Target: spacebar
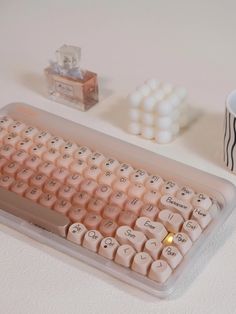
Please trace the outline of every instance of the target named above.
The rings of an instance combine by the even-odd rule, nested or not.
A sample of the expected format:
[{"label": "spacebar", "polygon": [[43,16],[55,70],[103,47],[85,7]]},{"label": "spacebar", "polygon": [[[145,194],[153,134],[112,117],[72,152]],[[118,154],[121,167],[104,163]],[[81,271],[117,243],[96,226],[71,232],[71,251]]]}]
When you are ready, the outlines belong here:
[{"label": "spacebar", "polygon": [[29,222],[49,231],[59,235],[66,238],[67,231],[70,221],[67,217],[57,212],[42,206],[34,202],[16,194],[7,190],[0,188],[0,208],[12,214]]}]

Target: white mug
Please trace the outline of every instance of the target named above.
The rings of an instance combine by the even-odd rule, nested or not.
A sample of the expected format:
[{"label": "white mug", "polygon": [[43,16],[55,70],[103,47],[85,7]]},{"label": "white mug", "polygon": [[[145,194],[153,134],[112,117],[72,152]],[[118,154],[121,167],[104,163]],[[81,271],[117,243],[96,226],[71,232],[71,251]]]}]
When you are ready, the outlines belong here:
[{"label": "white mug", "polygon": [[229,170],[235,173],[236,173],[236,90],[233,90],[228,96],[226,100],[225,120],[224,133],[224,161]]}]

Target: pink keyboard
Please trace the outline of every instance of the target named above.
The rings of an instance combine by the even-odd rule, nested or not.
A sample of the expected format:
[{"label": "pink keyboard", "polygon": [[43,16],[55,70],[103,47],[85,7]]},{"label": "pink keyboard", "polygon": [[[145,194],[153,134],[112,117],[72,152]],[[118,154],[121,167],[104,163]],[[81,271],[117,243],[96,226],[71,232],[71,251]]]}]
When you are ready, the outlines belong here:
[{"label": "pink keyboard", "polygon": [[235,188],[229,182],[139,148],[132,145],[51,114],[23,104],[12,104],[2,109],[0,120],[0,200],[1,211],[0,221],[36,239],[109,273],[114,276],[160,297],[165,297],[174,289],[176,282],[181,282],[181,278],[186,271],[188,264],[192,264],[198,252],[219,224],[222,224],[235,205]]}]

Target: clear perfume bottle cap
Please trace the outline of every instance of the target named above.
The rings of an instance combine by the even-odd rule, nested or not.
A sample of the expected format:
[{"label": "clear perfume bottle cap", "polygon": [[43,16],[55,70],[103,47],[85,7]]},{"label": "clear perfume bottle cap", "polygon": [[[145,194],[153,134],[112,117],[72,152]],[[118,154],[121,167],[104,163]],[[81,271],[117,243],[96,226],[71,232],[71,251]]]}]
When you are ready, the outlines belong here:
[{"label": "clear perfume bottle cap", "polygon": [[67,45],[63,45],[63,46],[59,48],[56,52],[57,61],[58,65],[66,70],[69,70],[74,69],[79,67],[79,65],[81,57],[81,48],[75,46]]}]

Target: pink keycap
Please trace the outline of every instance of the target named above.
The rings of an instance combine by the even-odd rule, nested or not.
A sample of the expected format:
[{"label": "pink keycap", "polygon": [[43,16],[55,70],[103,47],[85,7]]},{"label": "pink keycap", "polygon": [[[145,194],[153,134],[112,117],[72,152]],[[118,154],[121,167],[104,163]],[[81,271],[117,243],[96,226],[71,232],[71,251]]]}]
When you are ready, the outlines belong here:
[{"label": "pink keycap", "polygon": [[18,121],[14,121],[9,125],[8,130],[10,132],[14,132],[20,135],[25,128],[26,128],[26,125],[22,122]]},{"label": "pink keycap", "polygon": [[195,208],[192,214],[191,219],[196,220],[198,222],[202,229],[205,229],[211,221],[212,219],[211,215],[208,211],[201,208]]},{"label": "pink keycap", "polygon": [[168,181],[164,183],[161,188],[161,193],[164,194],[175,195],[179,188],[177,184],[173,181]]},{"label": "pink keycap", "polygon": [[16,178],[19,180],[21,180],[27,183],[32,176],[34,175],[34,171],[31,169],[27,167],[22,168],[16,175]]},{"label": "pink keycap", "polygon": [[128,199],[126,203],[125,204],[125,210],[133,212],[137,215],[139,215],[140,212],[143,205],[143,202],[137,198],[131,198],[133,199]]},{"label": "pink keycap", "polygon": [[14,182],[11,187],[11,191],[12,191],[22,196],[24,194],[28,187],[28,184],[23,181],[19,180],[18,180]]},{"label": "pink keycap", "polygon": [[2,169],[9,161],[5,158],[1,156],[0,157],[0,169]]},{"label": "pink keycap", "polygon": [[122,226],[123,225],[133,227],[137,218],[137,216],[134,212],[128,211],[122,211],[119,216],[118,221],[117,220],[118,225]]},{"label": "pink keycap", "polygon": [[131,268],[132,270],[143,275],[147,275],[149,267],[153,261],[150,255],[146,252],[138,252],[140,253],[136,253],[133,260]]},{"label": "pink keycap", "polygon": [[55,136],[51,138],[47,141],[47,144],[48,148],[52,148],[58,150],[59,150],[61,146],[65,144],[65,142],[62,138]]},{"label": "pink keycap", "polygon": [[68,169],[72,163],[74,161],[73,156],[72,156],[69,154],[66,153],[62,155],[56,160],[56,165],[59,167],[63,167]]},{"label": "pink keycap", "polygon": [[91,195],[93,195],[98,186],[97,182],[95,180],[89,179],[84,179],[81,184],[80,189],[80,191],[84,191]]},{"label": "pink keycap", "polygon": [[117,191],[115,192],[111,195],[110,200],[109,199],[110,204],[116,205],[121,208],[123,208],[125,204],[125,203],[127,200],[127,194],[121,191]]},{"label": "pink keycap", "polygon": [[36,187],[41,188],[42,188],[45,183],[47,180],[48,179],[47,176],[42,173],[37,173],[31,177],[30,180],[30,184]]},{"label": "pink keycap", "polygon": [[193,190],[191,188],[187,187],[182,187],[178,192],[177,190],[176,197],[179,199],[185,201],[190,201],[195,194]]},{"label": "pink keycap", "polygon": [[69,218],[72,222],[82,222],[84,219],[87,213],[88,212],[84,209],[79,207],[72,207],[68,212],[67,214]]},{"label": "pink keycap", "polygon": [[56,168],[54,164],[54,163],[47,161],[43,162],[38,168],[38,171],[44,174],[49,177]]},{"label": "pink keycap", "polygon": [[60,157],[60,153],[55,149],[53,148],[51,148],[45,152],[42,157],[43,160],[51,162],[56,163],[56,160]]},{"label": "pink keycap", "polygon": [[92,153],[88,158],[87,161],[88,165],[93,166],[100,167],[102,163],[103,163],[105,159],[104,155],[98,152],[96,152]]},{"label": "pink keycap", "polygon": [[87,210],[90,211],[94,212],[95,213],[100,214],[106,205],[106,204],[103,200],[96,198],[91,198],[87,206]]},{"label": "pink keycap", "polygon": [[22,149],[27,152],[29,152],[30,149],[34,144],[30,139],[25,137],[25,138],[19,140],[19,141],[16,145],[16,149]]},{"label": "pink keycap", "polygon": [[38,144],[34,144],[30,149],[29,152],[32,154],[37,156],[41,158],[42,156],[47,150],[46,146],[42,145],[44,144],[36,143]]},{"label": "pink keycap", "polygon": [[10,175],[14,177],[15,176],[17,172],[20,168],[21,165],[18,163],[14,161],[11,161],[9,162],[3,167],[2,172],[5,174]]},{"label": "pink keycap", "polygon": [[134,229],[143,232],[149,239],[155,238],[159,241],[161,242],[166,236],[168,233],[166,229],[160,222],[152,221],[148,218],[144,217],[140,217],[136,220],[135,224]]},{"label": "pink keycap", "polygon": [[62,183],[64,183],[66,179],[69,175],[69,171],[65,168],[62,167],[55,169],[52,174],[52,178],[53,178],[61,182]]},{"label": "pink keycap", "polygon": [[190,239],[187,234],[183,233],[176,233],[173,238],[172,245],[176,246],[178,248],[182,255],[184,255],[189,251],[192,246],[192,241]]},{"label": "pink keycap", "polygon": [[60,152],[63,154],[68,154],[73,155],[74,152],[78,150],[78,146],[77,144],[70,141],[68,141],[60,147]]},{"label": "pink keycap", "polygon": [[60,187],[61,187],[61,183],[57,180],[53,179],[49,179],[45,182],[44,187],[44,191],[47,193],[52,193],[56,194]]},{"label": "pink keycap", "polygon": [[130,165],[124,163],[120,165],[116,171],[117,176],[122,177],[129,178],[129,177],[134,171],[133,167]]},{"label": "pink keycap", "polygon": [[38,156],[34,155],[32,156],[31,156],[25,160],[25,166],[32,169],[33,170],[37,170],[38,166],[40,165],[42,161]]},{"label": "pink keycap", "polygon": [[171,211],[167,209],[160,211],[159,216],[158,214],[158,219],[165,227],[169,232],[176,233],[179,231],[180,231],[181,227],[184,222],[184,220],[180,214],[174,213]]},{"label": "pink keycap", "polygon": [[87,163],[84,161],[80,159],[77,159],[70,164],[70,169],[72,172],[76,172],[82,174],[83,174],[83,173],[87,167]]},{"label": "pink keycap", "polygon": [[40,188],[36,187],[30,187],[26,190],[25,195],[25,197],[33,201],[37,201],[41,195],[42,194],[42,190]]},{"label": "pink keycap", "polygon": [[184,219],[189,219],[190,216],[192,212],[193,208],[191,204],[185,201],[180,200],[173,196],[167,194],[163,196],[162,196],[159,202],[159,207],[162,209],[170,209],[175,212],[181,214],[181,217],[182,215]]},{"label": "pink keycap", "polygon": [[118,219],[119,215],[121,212],[121,208],[117,207],[119,206],[111,205],[106,205],[103,211],[103,217],[105,218],[112,219],[110,220],[116,221]]},{"label": "pink keycap", "polygon": [[148,276],[151,279],[160,283],[164,283],[170,276],[172,272],[171,268],[170,267],[166,261],[162,260],[155,260],[151,265],[150,270]]},{"label": "pink keycap", "polygon": [[41,143],[40,144],[46,145],[46,144],[52,136],[49,132],[45,131],[41,131],[34,137],[34,141],[37,143]]},{"label": "pink keycap", "polygon": [[105,184],[111,186],[112,186],[112,185],[116,179],[116,175],[110,171],[106,171],[101,173],[98,179],[98,183],[101,184]]},{"label": "pink keycap", "polygon": [[7,136],[8,133],[4,128],[0,127],[0,142],[3,142],[4,137]]},{"label": "pink keycap", "polygon": [[146,188],[150,189],[151,190],[159,190],[163,183],[164,183],[163,179],[159,176],[150,176],[146,179],[145,184]]},{"label": "pink keycap", "polygon": [[156,220],[155,219],[157,216],[159,212],[159,211],[158,207],[152,204],[147,204],[143,206],[142,207],[140,212],[140,216],[146,217],[152,220]]},{"label": "pink keycap", "polygon": [[157,205],[159,200],[161,196],[161,195],[158,191],[154,190],[150,190],[146,192],[143,197],[143,202],[146,203],[150,204]]},{"label": "pink keycap", "polygon": [[67,236],[67,240],[68,240],[75,243],[79,245],[81,245],[85,234],[87,231],[86,227],[83,224],[79,223],[73,223],[69,228]]},{"label": "pink keycap", "polygon": [[29,157],[28,153],[23,150],[17,150],[12,156],[11,158],[13,162],[14,161],[15,161],[21,164],[23,164],[28,157]]},{"label": "pink keycap", "polygon": [[144,183],[146,180],[148,176],[148,174],[145,170],[141,169],[139,169],[137,170],[130,175],[130,181],[133,183],[139,183],[144,184]]},{"label": "pink keycap", "polygon": [[87,159],[92,153],[90,149],[87,147],[83,146],[81,147],[77,150],[74,153],[74,158],[83,160],[84,161],[88,160]]},{"label": "pink keycap", "polygon": [[82,192],[84,191],[80,192],[79,192],[74,195],[72,202],[73,204],[79,206],[83,208],[86,208],[88,203],[91,198],[91,196],[86,192]]},{"label": "pink keycap", "polygon": [[128,178],[124,177],[119,177],[118,179],[114,181],[113,186],[112,186],[114,190],[125,192],[127,192],[130,185],[130,182]]},{"label": "pink keycap", "polygon": [[114,236],[116,231],[118,227],[117,223],[114,221],[110,219],[102,219],[102,220],[99,226],[99,230],[104,237],[112,237]]},{"label": "pink keycap", "polygon": [[98,253],[102,256],[108,259],[113,260],[115,256],[115,254],[119,246],[119,244],[115,238],[111,237],[106,237],[101,241]]},{"label": "pink keycap", "polygon": [[67,185],[69,184],[65,185],[61,186],[61,187],[58,192],[58,195],[59,197],[67,200],[70,201],[75,194],[76,192],[75,188],[71,185]]},{"label": "pink keycap", "polygon": [[121,265],[125,267],[130,267],[131,265],[132,260],[136,252],[134,248],[130,245],[129,244],[125,244],[118,247],[115,257],[115,261],[116,263]]},{"label": "pink keycap", "polygon": [[110,186],[106,185],[103,184],[103,185],[98,186],[98,187],[95,192],[94,196],[101,199],[102,200],[106,202],[108,202],[109,199],[112,193],[112,190]]},{"label": "pink keycap", "polygon": [[164,248],[161,255],[161,259],[165,260],[171,267],[173,269],[175,269],[179,264],[183,258],[181,254],[177,248],[173,246],[168,246]]},{"label": "pink keycap", "polygon": [[39,133],[39,130],[37,128],[30,126],[26,127],[23,131],[22,133],[21,131],[21,136],[23,137],[30,138],[28,139],[33,140],[35,136]]},{"label": "pink keycap", "polygon": [[43,206],[47,207],[48,208],[52,208],[55,203],[57,200],[56,196],[53,194],[48,193],[44,193],[40,196],[39,201],[39,203]]},{"label": "pink keycap", "polygon": [[72,206],[72,204],[67,200],[62,198],[58,198],[53,207],[54,210],[62,214],[66,215],[68,211],[69,211]]},{"label": "pink keycap", "polygon": [[139,231],[134,230],[131,228],[127,226],[120,226],[116,231],[115,239],[121,244],[127,244],[132,245],[137,252],[143,251],[142,250],[144,245],[147,240],[146,236],[141,232]]},{"label": "pink keycap", "polygon": [[99,248],[100,242],[102,241],[103,237],[99,231],[95,230],[90,230],[85,234],[83,242],[83,247],[84,247],[94,252],[97,252]]},{"label": "pink keycap", "polygon": [[101,169],[104,171],[108,171],[115,172],[115,170],[120,166],[120,162],[119,164],[118,160],[111,158],[109,158],[105,160],[104,161],[101,166]]},{"label": "pink keycap", "polygon": [[212,206],[212,202],[209,196],[203,193],[201,193],[197,194],[197,195],[193,197],[191,202],[194,207],[199,207],[203,209],[207,210]]},{"label": "pink keycap", "polygon": [[153,238],[154,239],[150,239],[145,243],[144,250],[146,252],[155,260],[157,260],[159,257],[163,248],[162,242],[157,239]]},{"label": "pink keycap", "polygon": [[127,192],[127,193],[130,198],[142,198],[142,197],[144,194],[146,190],[145,186],[139,183],[137,183],[130,185],[130,186]]},{"label": "pink keycap", "polygon": [[182,227],[182,232],[187,234],[193,242],[197,240],[201,234],[202,231],[201,228],[197,222],[193,220],[189,220],[185,221]]},{"label": "pink keycap", "polygon": [[3,128],[7,130],[9,126],[13,123],[13,119],[8,116],[2,116],[0,119],[0,126]]},{"label": "pink keycap", "polygon": [[14,178],[8,175],[1,175],[0,178],[0,187],[7,189],[9,189],[13,182],[14,182]]},{"label": "pink keycap", "polygon": [[84,178],[78,173],[73,173],[69,175],[66,179],[66,184],[72,185],[76,190],[78,190],[81,183],[83,182]]},{"label": "pink keycap", "polygon": [[17,143],[21,140],[20,136],[17,133],[13,132],[8,134],[3,138],[3,144],[7,145],[11,145],[11,146],[15,147]]},{"label": "pink keycap", "polygon": [[85,178],[90,179],[97,181],[97,180],[101,173],[101,169],[98,167],[93,165],[87,168],[86,169],[83,174]]},{"label": "pink keycap", "polygon": [[86,227],[89,230],[94,229],[98,229],[98,227],[101,221],[102,221],[102,217],[99,215],[92,212],[88,212],[90,213],[87,213],[84,219],[83,223]]},{"label": "pink keycap", "polygon": [[0,156],[7,158],[5,159],[10,159],[13,154],[15,151],[14,147],[10,145],[4,145],[0,147]]}]

